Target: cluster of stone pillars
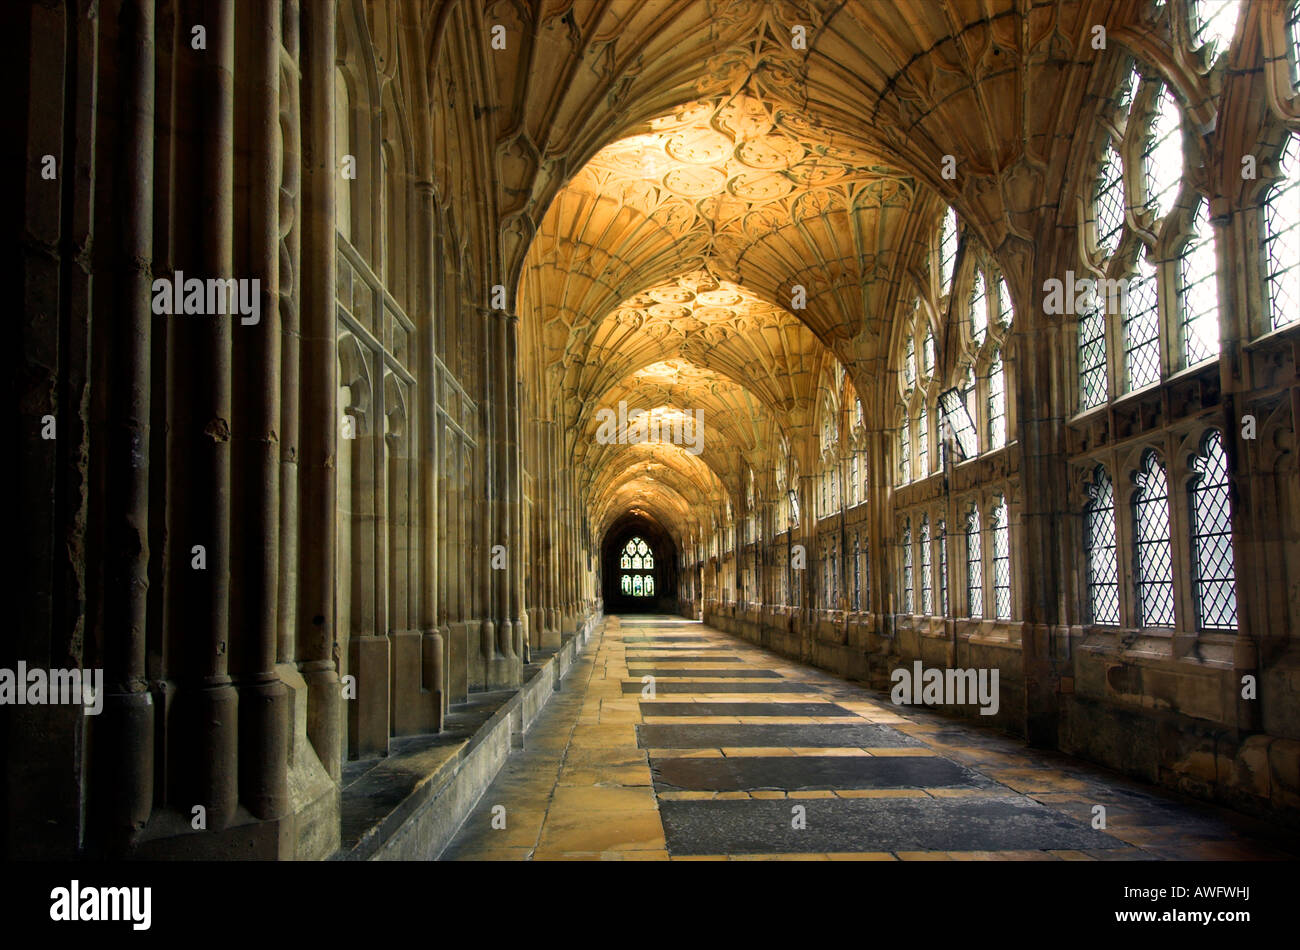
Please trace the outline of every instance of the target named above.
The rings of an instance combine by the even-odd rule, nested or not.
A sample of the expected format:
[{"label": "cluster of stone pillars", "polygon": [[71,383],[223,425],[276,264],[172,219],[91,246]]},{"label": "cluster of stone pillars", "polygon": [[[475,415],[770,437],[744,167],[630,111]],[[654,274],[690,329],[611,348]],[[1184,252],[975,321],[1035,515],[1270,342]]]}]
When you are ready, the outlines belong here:
[{"label": "cluster of stone pillars", "polygon": [[[509,308],[474,306],[488,297],[450,232],[428,168],[390,162],[379,109],[356,100],[339,110],[339,63],[363,47],[339,36],[360,22],[351,3],[237,3],[232,0],[112,0],[99,4],[30,5],[13,26],[29,39],[24,266],[18,531],[35,540],[19,583],[32,592],[5,662],[105,669],[104,713],[94,718],[50,707],[5,718],[5,760],[25,763],[5,777],[5,853],[326,857],[338,846],[341,772],[346,758],[386,753],[392,737],[439,731],[451,706],[476,690],[517,688],[533,647],[555,647],[597,610],[581,506],[555,425],[524,423],[516,318]],[[178,277],[252,288],[257,306],[247,314],[213,310],[201,296],[195,313],[157,313],[155,281]],[[338,129],[347,127],[355,164],[380,179],[361,188],[339,168]],[[339,189],[348,189],[348,228],[339,230]],[[538,490],[525,508],[526,460]]]}]

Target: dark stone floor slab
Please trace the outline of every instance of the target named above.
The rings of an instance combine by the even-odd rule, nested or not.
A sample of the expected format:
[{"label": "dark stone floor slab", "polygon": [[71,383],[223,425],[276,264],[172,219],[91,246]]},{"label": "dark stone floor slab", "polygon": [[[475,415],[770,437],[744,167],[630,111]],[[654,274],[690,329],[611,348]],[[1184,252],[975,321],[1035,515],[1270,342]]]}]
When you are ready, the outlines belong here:
[{"label": "dark stone floor slab", "polygon": [[[1029,799],[1000,797],[947,799],[837,799],[707,801],[660,801],[659,810],[670,855],[892,851],[931,851],[1074,850],[1126,847],[1125,843]],[[804,806],[806,828],[792,828],[793,806]]]},{"label": "dark stone floor slab", "polygon": [[737,747],[895,747],[921,746],[918,741],[888,726],[864,723],[808,724],[637,724],[638,747],[670,749]]},{"label": "dark stone floor slab", "polygon": [[640,707],[643,716],[721,716],[744,717],[834,717],[855,715],[849,710],[834,703],[804,702],[641,702]]},{"label": "dark stone floor slab", "polygon": [[625,643],[693,642],[698,641],[704,641],[706,638],[699,636],[666,635],[655,637],[623,637]]},{"label": "dark stone floor slab", "polygon": [[650,759],[652,777],[656,791],[683,790],[712,790],[716,791],[907,788],[961,787],[992,788],[997,784],[979,773],[938,756],[892,756],[886,757],[840,756],[720,757],[671,757]]},{"label": "dark stone floor slab", "polygon": [[629,646],[628,649],[633,652],[642,651],[665,652],[686,652],[706,650],[735,650],[734,646],[705,644],[707,643],[685,645],[681,644],[672,645],[668,644],[662,645],[647,645],[643,642]]},{"label": "dark stone floor slab", "polygon": [[[811,684],[783,680],[778,682],[734,682],[720,681],[688,682],[656,681],[655,688],[656,694],[753,693],[814,693],[818,690]],[[645,686],[638,681],[623,681],[623,694],[636,694],[641,692]]]},{"label": "dark stone floor slab", "polygon": [[714,655],[677,655],[667,656],[659,655],[655,656],[627,655],[626,658],[629,663],[681,663],[698,662],[702,663],[715,662],[741,662],[741,658],[736,656]]},{"label": "dark stone floor slab", "polygon": [[732,669],[686,668],[678,669],[643,667],[633,668],[629,666],[628,672],[630,676],[640,677],[647,675],[658,677],[686,676],[695,677],[709,677],[722,679],[747,678],[781,679],[781,675],[771,670],[755,669]]}]

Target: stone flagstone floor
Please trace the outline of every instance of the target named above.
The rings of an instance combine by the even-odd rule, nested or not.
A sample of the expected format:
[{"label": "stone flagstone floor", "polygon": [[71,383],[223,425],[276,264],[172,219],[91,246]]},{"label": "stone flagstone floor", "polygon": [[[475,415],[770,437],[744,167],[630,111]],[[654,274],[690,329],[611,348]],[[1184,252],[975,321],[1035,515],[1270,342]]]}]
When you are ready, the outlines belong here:
[{"label": "stone flagstone floor", "polygon": [[[610,617],[470,816],[441,857],[445,860],[775,860],[1070,860],[1289,859],[1297,855],[1296,837],[1236,813],[1179,797],[1060,754],[1030,748],[1013,737],[922,709],[892,705],[889,698],[680,617]],[[1106,806],[1106,830],[1092,829],[1093,805]],[[654,699],[642,698],[646,675],[654,676]]]}]

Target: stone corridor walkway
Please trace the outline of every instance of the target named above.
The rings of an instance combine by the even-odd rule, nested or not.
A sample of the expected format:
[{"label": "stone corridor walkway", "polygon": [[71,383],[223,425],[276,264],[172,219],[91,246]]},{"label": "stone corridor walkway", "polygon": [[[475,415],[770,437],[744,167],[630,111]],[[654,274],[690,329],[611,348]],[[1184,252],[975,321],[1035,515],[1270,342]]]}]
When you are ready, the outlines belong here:
[{"label": "stone corridor walkway", "polygon": [[[1276,829],[1228,811],[1186,800],[958,719],[890,703],[888,697],[767,652],[698,623],[673,617],[610,617],[495,781],[441,858],[462,860],[593,859],[619,860],[714,859],[1019,860],[1234,859],[1294,857],[1295,840],[1283,841]],[[1092,828],[1093,807],[1105,806],[1106,830]],[[655,698],[642,698],[645,676],[654,676]]]}]

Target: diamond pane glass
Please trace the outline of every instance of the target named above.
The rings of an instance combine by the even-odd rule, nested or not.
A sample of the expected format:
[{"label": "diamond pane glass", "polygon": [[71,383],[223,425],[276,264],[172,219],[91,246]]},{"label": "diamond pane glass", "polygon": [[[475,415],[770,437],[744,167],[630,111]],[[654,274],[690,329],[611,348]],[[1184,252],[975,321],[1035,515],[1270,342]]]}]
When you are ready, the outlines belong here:
[{"label": "diamond pane glass", "polygon": [[1134,390],[1158,381],[1160,377],[1159,318],[1156,267],[1146,259],[1145,254],[1139,254],[1136,275],[1128,282],[1128,309],[1123,321],[1126,377],[1126,391]]},{"label": "diamond pane glass", "polygon": [[1185,365],[1189,367],[1219,354],[1219,306],[1214,232],[1209,219],[1208,202],[1201,201],[1194,222],[1194,233],[1180,260],[1183,354]]},{"label": "diamond pane glass", "polygon": [[951,290],[957,247],[957,223],[955,211],[950,207],[945,214],[942,222],[940,237],[940,262],[941,292],[945,294]]},{"label": "diamond pane glass", "polygon": [[1009,327],[1013,324],[1014,315],[1008,286],[1004,278],[1000,278],[997,285],[998,315],[999,323],[1004,327]]},{"label": "diamond pane glass", "polygon": [[910,522],[904,524],[901,541],[902,547],[903,581],[903,613],[911,615],[914,611],[913,569],[911,541]]},{"label": "diamond pane glass", "polygon": [[1215,57],[1227,51],[1232,41],[1240,8],[1240,0],[1195,0],[1191,5],[1191,24],[1193,35],[1193,46],[1198,47],[1209,43]]},{"label": "diamond pane glass", "polygon": [[1283,150],[1279,163],[1283,178],[1272,188],[1264,210],[1264,261],[1272,327],[1276,329],[1300,319],[1300,135],[1292,134]]},{"label": "diamond pane glass", "polygon": [[1191,503],[1198,628],[1208,630],[1237,630],[1237,614],[1234,560],[1227,460],[1220,433],[1212,430],[1203,441],[1201,452],[1192,464],[1196,475],[1191,484]]},{"label": "diamond pane glass", "polygon": [[967,517],[966,528],[968,616],[972,618],[980,618],[983,614],[982,553],[980,517],[977,509],[972,508]]},{"label": "diamond pane glass", "polygon": [[1000,355],[997,355],[990,366],[988,385],[988,407],[989,448],[994,450],[1004,447],[1006,440],[1005,373]]},{"label": "diamond pane glass", "polygon": [[947,616],[949,612],[948,596],[946,526],[944,521],[939,521],[936,525],[938,553],[939,606],[941,615]]},{"label": "diamond pane glass", "polygon": [[1293,0],[1287,26],[1290,43],[1290,54],[1293,86],[1300,90],[1300,3]]},{"label": "diamond pane glass", "polygon": [[1009,524],[1006,501],[1002,498],[992,511],[992,559],[993,575],[994,615],[996,619],[1005,620],[1010,619],[1011,612]]},{"label": "diamond pane glass", "polygon": [[983,274],[977,270],[975,277],[970,305],[970,319],[972,338],[977,345],[982,345],[987,333],[988,321],[988,306],[985,280]]},{"label": "diamond pane glass", "polygon": [[1088,589],[1092,624],[1116,625],[1120,624],[1118,586],[1118,570],[1114,497],[1113,486],[1104,467],[1097,466],[1088,489],[1090,498],[1085,510],[1085,550],[1088,572]]},{"label": "diamond pane glass", "polygon": [[1155,112],[1143,158],[1148,206],[1154,209],[1157,219],[1163,219],[1172,208],[1177,198],[1183,174],[1183,156],[1179,105],[1168,85],[1162,85],[1155,104]]},{"label": "diamond pane glass", "polygon": [[1078,326],[1080,411],[1087,410],[1103,404],[1107,398],[1106,344],[1105,333],[1105,316],[1100,306],[1094,305],[1091,310],[1081,315]]},{"label": "diamond pane glass", "polygon": [[857,611],[862,609],[861,602],[861,584],[860,561],[861,552],[860,547],[859,534],[856,530],[853,535],[853,546],[852,550],[853,562],[853,609]]},{"label": "diamond pane glass", "polygon": [[921,596],[921,613],[928,616],[933,614],[932,561],[932,554],[929,522],[927,517],[922,520],[920,530],[919,542],[920,546]]},{"label": "diamond pane glass", "polygon": [[924,477],[930,475],[929,458],[929,421],[928,408],[923,406],[918,417],[917,447],[918,463],[921,476]]},{"label": "diamond pane glass", "polygon": [[1112,144],[1108,144],[1099,171],[1094,194],[1098,248],[1107,258],[1118,248],[1124,224],[1124,196],[1122,166],[1119,156]]},{"label": "diamond pane glass", "polygon": [[899,436],[899,483],[905,483],[910,480],[911,464],[911,432],[910,419],[907,414],[907,410],[905,408]]},{"label": "diamond pane glass", "polygon": [[1137,478],[1138,491],[1134,497],[1135,555],[1135,575],[1139,626],[1173,627],[1175,617],[1168,489],[1166,470],[1154,451],[1148,450]]}]

